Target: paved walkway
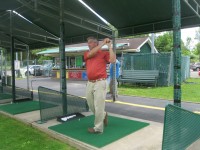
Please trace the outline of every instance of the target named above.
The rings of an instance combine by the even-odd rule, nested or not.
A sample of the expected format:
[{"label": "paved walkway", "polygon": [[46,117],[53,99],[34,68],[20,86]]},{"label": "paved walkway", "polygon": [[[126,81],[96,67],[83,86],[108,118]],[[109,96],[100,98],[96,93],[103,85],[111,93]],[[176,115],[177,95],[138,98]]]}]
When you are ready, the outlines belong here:
[{"label": "paved walkway", "polygon": [[[129,96],[119,95],[116,102],[114,104],[107,96],[106,111],[107,111],[111,113],[126,116],[142,119],[157,122],[163,123],[164,119],[164,110],[166,105],[169,104],[173,104],[173,101],[168,100],[164,100],[152,98],[148,98],[133,96]],[[51,89],[58,90],[60,89],[59,79],[43,78],[32,78],[31,80],[33,80],[32,85],[34,92],[34,97],[36,100],[38,96],[37,92],[38,86],[43,86]],[[67,92],[74,95],[78,96],[85,97],[86,81],[67,81]],[[199,112],[200,114],[200,103],[198,104],[182,102],[182,107],[186,109],[195,112]],[[26,80],[17,80],[16,82],[16,86],[24,88],[26,88]],[[30,80],[30,85],[31,85],[31,81]]]}]

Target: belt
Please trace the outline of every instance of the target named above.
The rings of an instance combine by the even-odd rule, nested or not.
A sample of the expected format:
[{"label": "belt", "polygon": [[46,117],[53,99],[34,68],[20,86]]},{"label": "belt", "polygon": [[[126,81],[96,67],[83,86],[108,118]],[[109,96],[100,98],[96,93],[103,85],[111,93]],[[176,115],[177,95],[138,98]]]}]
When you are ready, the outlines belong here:
[{"label": "belt", "polygon": [[101,79],[93,80],[87,80],[90,82],[94,83],[98,81],[106,80],[106,78],[99,78]]}]

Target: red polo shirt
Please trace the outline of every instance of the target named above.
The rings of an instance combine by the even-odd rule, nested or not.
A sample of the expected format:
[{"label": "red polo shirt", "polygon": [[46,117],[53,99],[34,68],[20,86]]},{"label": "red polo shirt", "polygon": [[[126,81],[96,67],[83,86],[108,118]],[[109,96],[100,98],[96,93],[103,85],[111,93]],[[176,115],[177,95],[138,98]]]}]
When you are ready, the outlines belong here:
[{"label": "red polo shirt", "polygon": [[96,54],[96,55],[91,58],[87,58],[87,56],[89,52],[90,51],[85,52],[84,55],[84,59],[86,64],[87,74],[89,80],[96,80],[102,78],[107,78],[106,68],[106,64],[109,63],[109,53],[110,52],[106,51],[99,50]]}]

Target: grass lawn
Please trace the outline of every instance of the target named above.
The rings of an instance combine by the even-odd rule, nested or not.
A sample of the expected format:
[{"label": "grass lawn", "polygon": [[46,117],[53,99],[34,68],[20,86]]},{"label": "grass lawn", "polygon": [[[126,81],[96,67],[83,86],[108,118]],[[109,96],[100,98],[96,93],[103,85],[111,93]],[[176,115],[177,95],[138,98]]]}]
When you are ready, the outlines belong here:
[{"label": "grass lawn", "polygon": [[[169,100],[173,100],[173,86],[165,87],[146,87],[136,86],[129,84],[125,84],[123,85],[122,85],[118,88],[119,94],[124,95],[136,96],[154,98],[165,99]],[[200,102],[200,78],[190,78],[192,79],[188,79],[185,83],[183,83],[181,87],[182,89],[182,101]]]},{"label": "grass lawn", "polygon": [[0,115],[0,149],[5,150],[74,150],[76,149],[66,144],[52,138],[38,130],[31,127],[13,119],[1,114]]}]

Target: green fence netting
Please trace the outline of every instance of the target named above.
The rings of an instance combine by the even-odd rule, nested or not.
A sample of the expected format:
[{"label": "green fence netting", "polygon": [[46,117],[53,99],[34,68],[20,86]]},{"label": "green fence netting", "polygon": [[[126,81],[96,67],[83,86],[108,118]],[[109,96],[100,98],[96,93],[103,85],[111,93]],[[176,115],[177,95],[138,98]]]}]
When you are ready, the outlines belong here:
[{"label": "green fence netting", "polygon": [[76,96],[68,94],[67,95],[67,105],[64,107],[67,107],[67,114],[64,114],[63,109],[62,93],[58,91],[50,89],[43,87],[39,86],[41,87],[38,87],[39,100],[40,104],[40,115],[42,123],[44,121],[45,121],[56,118],[56,117],[66,115],[72,114],[74,113],[87,112],[89,109],[85,98],[83,98]]},{"label": "green fence netting", "polygon": [[[159,71],[158,86],[168,86],[173,84],[174,66],[173,57],[173,53],[144,53],[140,54],[132,53],[123,53],[122,58],[122,67],[121,71],[123,72],[123,70],[157,70]],[[181,65],[182,81],[183,81],[190,77],[190,71],[189,67],[190,63],[190,57],[186,56],[182,56],[182,67]]]},{"label": "green fence netting", "polygon": [[165,115],[164,126],[163,135],[162,150],[184,150],[193,143],[199,139],[200,139],[200,115],[194,113],[176,106],[172,105],[168,105],[165,110]]}]

